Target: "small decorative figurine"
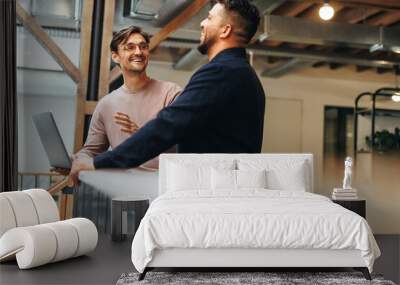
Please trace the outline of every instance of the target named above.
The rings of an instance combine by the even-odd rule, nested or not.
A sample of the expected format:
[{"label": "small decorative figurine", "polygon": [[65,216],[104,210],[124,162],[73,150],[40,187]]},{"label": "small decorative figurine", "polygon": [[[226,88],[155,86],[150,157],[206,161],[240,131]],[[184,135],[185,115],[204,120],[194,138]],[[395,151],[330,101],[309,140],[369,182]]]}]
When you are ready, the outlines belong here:
[{"label": "small decorative figurine", "polygon": [[351,185],[352,167],[353,161],[351,157],[346,157],[345,162],[345,166],[343,184],[343,189],[352,189]]},{"label": "small decorative figurine", "polygon": [[332,199],[335,200],[357,200],[358,198],[358,193],[357,189],[353,188],[352,188],[351,184],[352,180],[352,171],[353,159],[350,157],[346,157],[344,165],[345,165],[344,173],[343,186],[342,188],[334,188],[332,195]]}]

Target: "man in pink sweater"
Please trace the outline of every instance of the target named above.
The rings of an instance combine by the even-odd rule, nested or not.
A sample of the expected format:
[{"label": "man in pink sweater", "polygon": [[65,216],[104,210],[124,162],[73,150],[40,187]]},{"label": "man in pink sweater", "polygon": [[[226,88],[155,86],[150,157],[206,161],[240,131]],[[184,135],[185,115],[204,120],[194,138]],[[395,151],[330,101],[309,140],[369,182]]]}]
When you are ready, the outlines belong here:
[{"label": "man in pink sweater", "polygon": [[[115,34],[110,44],[112,60],[120,66],[125,84],[101,99],[98,103],[92,117],[88,134],[86,141],[82,149],[78,153],[74,155],[73,164],[82,159],[89,157],[93,157],[108,150],[109,146],[113,149],[128,138],[149,121],[157,116],[159,111],[170,104],[181,92],[181,88],[177,85],[171,82],[156,80],[147,76],[146,69],[149,58],[149,36],[136,26],[131,26],[122,30]],[[143,168],[158,169],[158,157],[148,161],[141,166]]]}]

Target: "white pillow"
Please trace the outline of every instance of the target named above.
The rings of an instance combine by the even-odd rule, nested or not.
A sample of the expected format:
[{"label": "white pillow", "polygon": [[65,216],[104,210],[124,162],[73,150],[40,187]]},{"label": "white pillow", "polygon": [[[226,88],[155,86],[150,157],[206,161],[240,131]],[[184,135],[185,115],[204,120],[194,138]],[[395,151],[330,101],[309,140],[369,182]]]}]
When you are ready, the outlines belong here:
[{"label": "white pillow", "polygon": [[209,163],[205,163],[193,164],[187,162],[183,163],[178,162],[169,162],[167,166],[167,186],[166,184],[167,191],[174,191],[197,190],[211,190],[211,168],[220,169],[228,169],[226,170],[234,169],[235,165],[235,161],[231,160],[232,161],[213,161]]},{"label": "white pillow", "polygon": [[239,190],[243,188],[266,188],[266,170],[253,170],[249,171],[245,170],[228,170],[214,169],[214,167],[211,171],[211,188],[214,190]]},{"label": "white pillow", "polygon": [[169,174],[168,179],[168,183],[167,187],[168,191],[179,191],[205,189],[210,188],[210,184],[207,181],[207,175],[208,177],[211,167],[187,167],[183,165],[174,163],[170,163],[168,172]]},{"label": "white pillow", "polygon": [[238,159],[238,170],[266,170],[266,175],[267,187],[265,188],[276,190],[305,191],[311,189],[310,172],[307,161],[303,160],[293,160],[289,159],[285,160],[267,159]]},{"label": "white pillow", "polygon": [[267,171],[268,189],[275,190],[305,191],[306,191],[307,187],[307,182],[306,177],[304,174],[304,165],[298,165],[293,168],[287,169],[283,171],[276,169],[272,169]]},{"label": "white pillow", "polygon": [[236,170],[237,182],[237,186],[239,189],[242,188],[267,188],[267,179],[266,172],[263,168],[263,170]]},{"label": "white pillow", "polygon": [[224,189],[227,190],[235,190],[237,185],[236,180],[236,170],[228,170],[211,168],[211,189],[214,190]]}]

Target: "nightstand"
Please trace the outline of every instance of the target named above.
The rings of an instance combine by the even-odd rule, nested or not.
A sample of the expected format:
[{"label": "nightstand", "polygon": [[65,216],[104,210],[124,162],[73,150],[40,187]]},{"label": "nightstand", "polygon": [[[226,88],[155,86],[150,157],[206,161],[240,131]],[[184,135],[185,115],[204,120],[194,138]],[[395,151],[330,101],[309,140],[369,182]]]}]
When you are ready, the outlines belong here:
[{"label": "nightstand", "polygon": [[333,202],[338,204],[347,209],[352,211],[356,213],[364,218],[366,218],[366,201],[365,199],[347,200],[338,200],[332,199]]}]

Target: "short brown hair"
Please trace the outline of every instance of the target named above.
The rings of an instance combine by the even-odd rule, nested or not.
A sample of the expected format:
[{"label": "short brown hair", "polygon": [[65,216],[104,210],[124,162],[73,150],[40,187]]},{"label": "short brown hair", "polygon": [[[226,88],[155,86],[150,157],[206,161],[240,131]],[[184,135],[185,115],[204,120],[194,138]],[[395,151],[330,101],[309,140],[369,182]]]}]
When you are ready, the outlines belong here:
[{"label": "short brown hair", "polygon": [[148,43],[150,42],[150,36],[146,33],[139,27],[135,26],[130,26],[126,28],[125,28],[114,34],[114,35],[110,44],[110,50],[117,53],[118,51],[118,46],[125,43],[131,35],[137,33],[143,36],[147,44]]},{"label": "short brown hair", "polygon": [[260,13],[257,7],[248,0],[213,0],[212,4],[218,3],[224,5],[225,9],[231,14],[238,23],[237,27],[239,30],[235,33],[247,44],[255,34],[257,30],[258,26],[260,22]]}]

